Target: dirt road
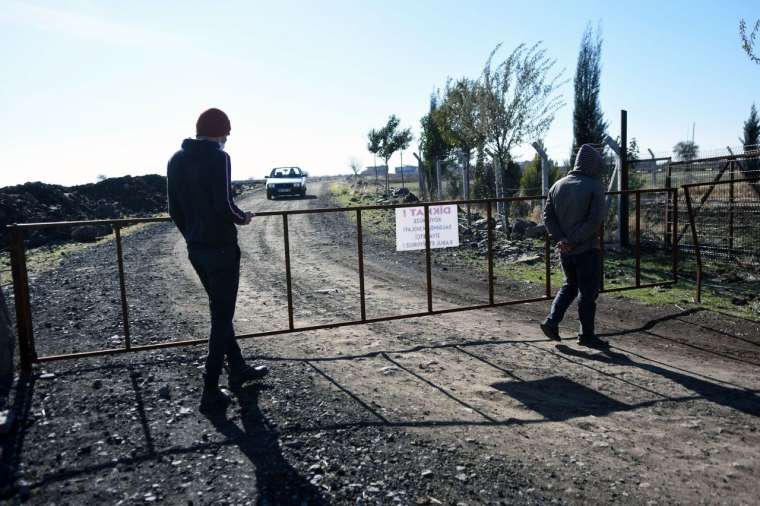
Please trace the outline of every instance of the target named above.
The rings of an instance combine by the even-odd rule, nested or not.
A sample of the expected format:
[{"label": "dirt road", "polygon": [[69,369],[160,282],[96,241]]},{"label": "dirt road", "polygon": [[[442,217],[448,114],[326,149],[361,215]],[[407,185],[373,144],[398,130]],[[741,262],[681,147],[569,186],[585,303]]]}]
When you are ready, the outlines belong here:
[{"label": "dirt road", "polygon": [[[228,420],[207,420],[193,410],[198,390],[195,368],[202,362],[201,348],[151,353],[132,358],[91,360],[85,369],[70,361],[45,368],[56,377],[34,380],[28,411],[33,415],[21,450],[7,450],[39,503],[67,496],[72,502],[100,497],[77,487],[77,480],[103,480],[96,488],[104,499],[128,502],[179,501],[276,504],[294,502],[420,504],[436,503],[609,503],[752,504],[760,492],[756,477],[760,460],[760,326],[756,323],[678,307],[646,307],[621,298],[601,297],[598,332],[614,345],[607,354],[576,346],[571,338],[559,346],[547,341],[536,327],[548,307],[545,303],[406,320],[243,341],[244,353],[273,367],[272,380],[242,396]],[[125,246],[136,343],[206,335],[206,306],[178,235],[168,224],[131,236]],[[359,318],[359,295],[354,228],[347,213],[293,216],[289,221],[296,326]],[[90,311],[73,324],[69,306],[98,307],[92,291],[65,292],[60,278],[96,283],[104,275],[90,267],[112,253],[105,247],[70,260],[58,273],[38,278],[37,300],[50,301],[37,309],[41,353],[102,346],[107,334],[118,340],[118,317],[113,308]],[[281,218],[259,218],[239,232],[243,263],[236,323],[238,333],[272,330],[288,326]],[[364,237],[368,317],[423,311],[426,307],[422,253],[397,254],[387,242],[368,235]],[[437,255],[433,273],[435,308],[485,302],[487,283],[481,272],[463,272]],[[247,196],[239,205],[252,211],[330,206],[325,185],[311,187],[317,198],[269,202],[259,193]],[[530,294],[541,288],[499,279],[497,298]],[[52,440],[65,451],[57,457],[29,443]],[[575,334],[572,318],[561,330],[568,339]],[[211,485],[199,484],[198,475],[213,476]],[[113,285],[102,285],[101,297],[113,292]],[[87,462],[89,455],[102,457],[96,466]],[[76,339],[65,337],[80,322]],[[115,431],[122,443],[111,443]]]}]

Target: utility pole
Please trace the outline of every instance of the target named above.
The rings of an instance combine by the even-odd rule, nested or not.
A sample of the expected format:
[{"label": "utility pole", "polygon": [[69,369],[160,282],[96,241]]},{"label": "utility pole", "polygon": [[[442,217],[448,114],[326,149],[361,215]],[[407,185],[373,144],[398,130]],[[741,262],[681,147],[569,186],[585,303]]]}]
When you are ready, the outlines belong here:
[{"label": "utility pole", "polygon": [[[621,141],[620,150],[620,175],[619,180],[620,186],[619,190],[623,192],[629,190],[629,179],[627,157],[627,110],[621,110],[621,132],[620,137]],[[626,247],[630,245],[629,234],[629,194],[622,194],[620,201],[620,242],[622,247]]]}]

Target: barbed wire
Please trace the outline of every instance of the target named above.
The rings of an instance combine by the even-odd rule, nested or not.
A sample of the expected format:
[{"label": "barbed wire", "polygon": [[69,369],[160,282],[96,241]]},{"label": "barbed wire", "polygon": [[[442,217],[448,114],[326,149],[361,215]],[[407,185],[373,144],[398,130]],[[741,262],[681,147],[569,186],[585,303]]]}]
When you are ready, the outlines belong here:
[{"label": "barbed wire", "polygon": [[[698,148],[696,158],[711,158],[715,157],[736,155],[745,154],[752,154],[760,152],[760,144],[746,145],[735,144],[722,147]],[[561,165],[566,162],[572,166],[573,160],[569,160],[570,151],[570,147],[552,146],[543,146],[550,159]],[[651,149],[656,158],[672,158],[674,162],[678,160],[672,148],[649,148],[639,145],[639,150],[638,159],[643,160],[651,158],[649,151]],[[591,144],[597,149],[609,151],[607,144]],[[518,162],[530,162],[534,157],[532,152],[523,159]]]}]

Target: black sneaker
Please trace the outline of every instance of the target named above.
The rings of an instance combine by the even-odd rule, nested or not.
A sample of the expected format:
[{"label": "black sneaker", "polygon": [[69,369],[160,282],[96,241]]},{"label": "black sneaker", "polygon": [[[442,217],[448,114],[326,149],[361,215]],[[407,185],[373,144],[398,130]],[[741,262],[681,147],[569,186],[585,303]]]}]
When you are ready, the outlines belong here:
[{"label": "black sneaker", "polygon": [[540,327],[543,332],[545,336],[552,340],[558,342],[562,340],[559,334],[558,327],[551,324],[546,321],[542,323],[541,322]]},{"label": "black sneaker", "polygon": [[265,377],[269,372],[268,367],[263,365],[257,366],[252,366],[246,365],[241,368],[228,373],[228,383],[231,390],[235,391],[240,389],[244,383],[261,379]]},{"label": "black sneaker", "polygon": [[204,386],[200,404],[199,411],[206,413],[224,411],[230,403],[230,397],[217,387]]},{"label": "black sneaker", "polygon": [[577,341],[578,345],[587,347],[591,348],[602,349],[606,349],[610,347],[609,343],[601,339],[594,335],[588,336],[579,335]]}]

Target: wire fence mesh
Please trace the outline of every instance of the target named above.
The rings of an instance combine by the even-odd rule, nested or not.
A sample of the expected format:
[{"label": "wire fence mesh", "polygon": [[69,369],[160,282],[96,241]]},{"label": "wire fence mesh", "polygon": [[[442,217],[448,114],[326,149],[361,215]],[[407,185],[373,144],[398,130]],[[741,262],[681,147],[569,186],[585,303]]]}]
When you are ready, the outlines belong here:
[{"label": "wire fence mesh", "polygon": [[[707,260],[718,261],[741,260],[757,266],[760,232],[754,225],[759,217],[757,213],[757,200],[760,196],[760,146],[747,146],[743,148],[728,148],[719,156],[689,160],[674,161],[670,158],[631,161],[630,166],[630,175],[632,186],[645,187],[681,188],[685,185],[700,185],[692,187],[692,203],[698,218],[695,222],[703,257]],[[682,190],[679,194],[678,211],[679,230],[676,235],[680,250],[687,255],[694,255],[694,247],[685,197]]]},{"label": "wire fence mesh", "polygon": [[[734,263],[756,271],[760,263],[760,179],[741,179],[710,183],[704,183],[688,187],[694,228],[702,257],[709,260]],[[693,232],[685,226],[679,230],[684,249],[694,249]]]}]

